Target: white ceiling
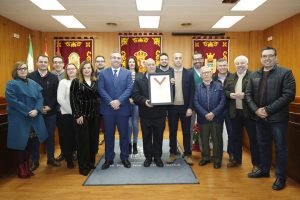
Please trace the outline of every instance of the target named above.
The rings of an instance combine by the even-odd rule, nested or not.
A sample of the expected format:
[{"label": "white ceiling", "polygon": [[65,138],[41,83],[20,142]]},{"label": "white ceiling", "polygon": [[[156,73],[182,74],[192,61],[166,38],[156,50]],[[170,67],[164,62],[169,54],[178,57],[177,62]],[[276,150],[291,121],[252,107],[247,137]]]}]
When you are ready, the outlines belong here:
[{"label": "white ceiling", "polygon": [[[1,15],[30,29],[46,32],[83,32],[119,32],[142,31],[179,32],[199,32],[206,33],[230,31],[240,31],[263,30],[283,20],[300,12],[300,0],[269,0],[253,12],[234,12],[229,10],[236,4],[222,4],[222,0],[163,0],[162,12],[137,12],[136,7],[135,0],[58,0],[66,9],[65,11],[43,11],[28,0],[0,0],[0,15]],[[73,15],[86,26],[86,29],[68,29],[51,17],[51,15]],[[214,29],[210,28],[224,15],[244,15],[246,17],[229,29]],[[139,15],[160,15],[161,17],[159,29],[139,29],[138,18]],[[107,21],[117,23],[117,26],[113,27],[106,25]],[[191,27],[182,27],[180,23],[192,23]]]}]

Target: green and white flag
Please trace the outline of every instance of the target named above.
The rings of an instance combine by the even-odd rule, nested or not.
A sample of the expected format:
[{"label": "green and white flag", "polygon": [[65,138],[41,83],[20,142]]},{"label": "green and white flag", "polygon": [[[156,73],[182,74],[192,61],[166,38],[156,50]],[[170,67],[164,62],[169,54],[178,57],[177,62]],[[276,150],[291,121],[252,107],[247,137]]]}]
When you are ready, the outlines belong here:
[{"label": "green and white flag", "polygon": [[29,37],[29,47],[27,59],[28,71],[29,72],[33,72],[34,70],[33,54],[33,51],[31,39],[30,34]]}]

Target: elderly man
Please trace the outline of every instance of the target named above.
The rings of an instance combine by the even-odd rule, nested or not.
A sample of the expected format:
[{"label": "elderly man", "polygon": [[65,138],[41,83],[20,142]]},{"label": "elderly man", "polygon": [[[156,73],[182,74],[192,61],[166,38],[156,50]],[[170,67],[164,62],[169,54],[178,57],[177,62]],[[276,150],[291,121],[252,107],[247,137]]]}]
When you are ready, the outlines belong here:
[{"label": "elderly man", "polygon": [[134,101],[139,107],[139,113],[141,125],[143,140],[143,147],[144,155],[146,159],[144,162],[144,167],[149,167],[153,160],[157,167],[163,167],[164,165],[161,159],[162,153],[162,149],[163,133],[165,128],[166,112],[167,111],[166,106],[154,106],[150,104],[149,96],[148,79],[149,74],[155,73],[156,68],[154,59],[149,58],[146,62],[146,67],[147,71],[142,78],[136,79],[134,84],[132,97]]},{"label": "elderly man", "polygon": [[229,102],[228,108],[232,126],[232,137],[233,155],[233,159],[227,165],[227,167],[236,167],[241,165],[242,161],[242,148],[243,128],[246,128],[249,138],[251,157],[253,168],[252,170],[253,172],[257,170],[260,163],[258,147],[257,142],[257,138],[255,126],[255,121],[251,118],[253,118],[253,113],[251,114],[244,97],[244,93],[246,89],[249,79],[251,73],[248,69],[248,57],[241,55],[236,57],[234,61],[236,72],[229,77],[224,87],[226,96]]},{"label": "elderly man", "polygon": [[257,118],[256,122],[256,126],[259,150],[261,161],[260,169],[248,174],[248,178],[270,177],[269,173],[271,165],[272,145],[273,138],[274,139],[276,154],[276,179],[271,189],[280,190],[285,187],[287,166],[288,162],[288,149],[286,139],[288,124],[288,104],[293,101],[295,97],[295,88],[296,86],[294,77],[292,71],[277,64],[277,50],[271,47],[262,48],[261,57],[262,68],[252,74],[250,77],[245,94],[248,105],[251,111],[254,112]]},{"label": "elderly man", "polygon": [[200,167],[210,163],[210,152],[209,139],[211,135],[213,143],[213,150],[214,168],[217,169],[221,167],[222,158],[223,154],[223,140],[222,136],[223,128],[224,117],[223,115],[225,107],[225,102],[226,100],[223,88],[220,82],[212,80],[212,71],[210,67],[206,66],[201,68],[201,76],[203,80],[203,83],[197,86],[195,90],[194,101],[194,107],[197,113],[198,121],[201,131],[200,135],[202,143],[202,159],[199,163]]}]

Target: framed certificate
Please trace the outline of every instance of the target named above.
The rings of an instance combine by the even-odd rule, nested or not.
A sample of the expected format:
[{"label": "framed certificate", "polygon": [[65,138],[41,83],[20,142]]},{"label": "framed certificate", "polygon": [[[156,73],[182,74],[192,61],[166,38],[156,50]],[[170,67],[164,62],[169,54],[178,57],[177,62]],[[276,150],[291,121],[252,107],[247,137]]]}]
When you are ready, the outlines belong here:
[{"label": "framed certificate", "polygon": [[152,74],[148,74],[149,89],[149,93],[150,103],[153,105],[169,105],[173,104],[173,94],[172,90],[171,81],[170,83],[171,78],[170,74],[162,73],[154,73]]}]

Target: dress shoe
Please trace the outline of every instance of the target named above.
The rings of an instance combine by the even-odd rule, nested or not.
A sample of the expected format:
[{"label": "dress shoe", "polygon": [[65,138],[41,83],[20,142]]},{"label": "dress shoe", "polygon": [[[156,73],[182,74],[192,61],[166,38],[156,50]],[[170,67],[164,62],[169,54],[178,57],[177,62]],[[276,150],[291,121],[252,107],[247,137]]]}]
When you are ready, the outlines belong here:
[{"label": "dress shoe", "polygon": [[229,168],[237,167],[241,165],[241,163],[235,160],[231,160],[233,161],[230,161],[227,165],[228,169]]},{"label": "dress shoe", "polygon": [[174,162],[177,158],[175,154],[170,154],[169,157],[166,162],[169,164],[175,163]]},{"label": "dress shoe", "polygon": [[68,161],[67,164],[67,168],[69,169],[73,169],[74,168],[74,164],[73,161]]},{"label": "dress shoe", "polygon": [[110,166],[111,165],[115,162],[107,160],[106,160],[102,166],[101,169],[104,170],[109,168]]},{"label": "dress shoe", "polygon": [[61,166],[60,162],[57,161],[53,159],[47,161],[47,165],[54,166],[52,167],[57,167]]},{"label": "dress shoe", "polygon": [[203,166],[211,162],[209,161],[211,160],[206,160],[202,159],[199,163],[200,166]]},{"label": "dress shoe", "polygon": [[144,165],[143,163],[144,167],[149,167],[150,166],[152,162],[152,158],[148,158],[144,161]]},{"label": "dress shoe", "polygon": [[129,160],[127,158],[126,160],[122,160],[122,163],[125,168],[130,168],[131,166],[131,164]]},{"label": "dress shoe", "polygon": [[158,158],[154,159],[154,161],[157,167],[164,167],[163,160],[162,162],[161,158]]},{"label": "dress shoe", "polygon": [[263,172],[261,169],[256,170],[258,171],[248,173],[248,178],[257,178],[270,177],[270,174],[268,173]]},{"label": "dress shoe", "polygon": [[189,165],[193,165],[193,162],[191,156],[184,156],[184,158],[185,162]]},{"label": "dress shoe", "polygon": [[59,153],[61,154],[56,158],[54,159],[59,162],[60,162],[64,160],[65,158],[63,153]]},{"label": "dress shoe", "polygon": [[219,162],[215,162],[213,166],[214,166],[215,169],[217,169],[221,168],[221,163]]},{"label": "dress shoe", "polygon": [[39,161],[32,161],[30,167],[30,171],[34,171],[35,170],[39,167]]},{"label": "dress shoe", "polygon": [[255,172],[259,170],[259,167],[254,165],[251,171],[251,172]]},{"label": "dress shoe", "polygon": [[284,188],[286,183],[286,179],[284,178],[278,178],[278,176],[272,186],[272,189],[275,190],[280,190]]},{"label": "dress shoe", "polygon": [[89,174],[90,170],[86,169],[82,169],[84,170],[79,170],[79,173],[84,176],[87,176]]}]

